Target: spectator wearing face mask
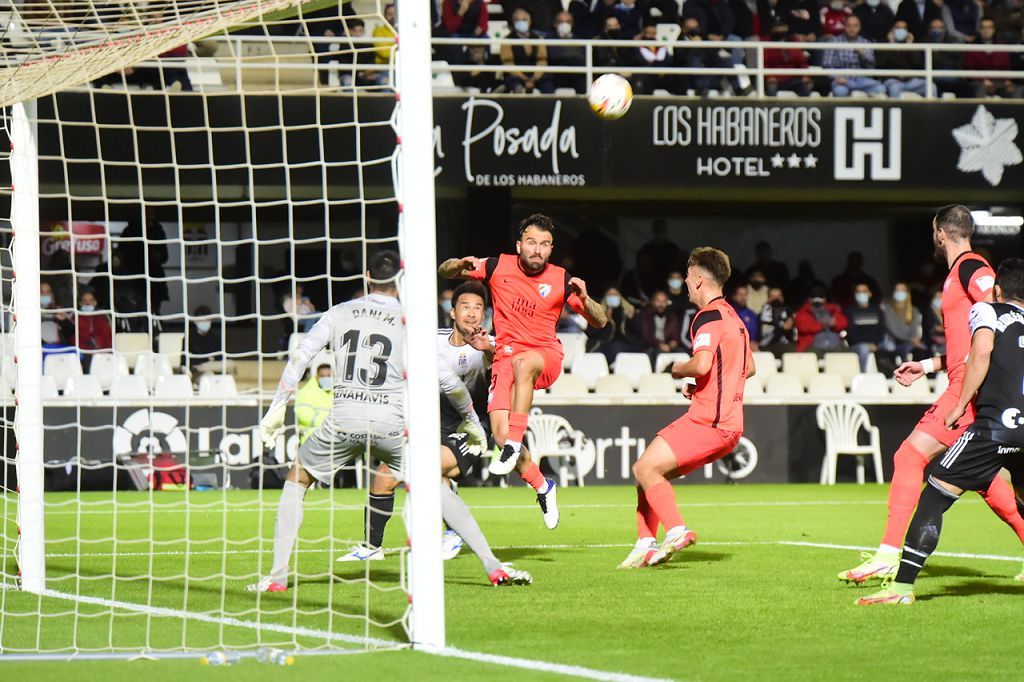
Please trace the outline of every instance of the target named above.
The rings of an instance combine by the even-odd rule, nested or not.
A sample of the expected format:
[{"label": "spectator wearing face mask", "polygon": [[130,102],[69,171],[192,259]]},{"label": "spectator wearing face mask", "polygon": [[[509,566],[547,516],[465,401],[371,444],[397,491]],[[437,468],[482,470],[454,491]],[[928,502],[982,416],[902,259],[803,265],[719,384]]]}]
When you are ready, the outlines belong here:
[{"label": "spectator wearing face mask", "polygon": [[847,320],[839,305],[826,301],[827,292],[823,286],[817,285],[811,289],[809,300],[796,312],[795,318],[798,335],[796,350],[800,352],[809,351],[820,353],[837,350],[844,347],[840,333],[847,328]]},{"label": "spectator wearing face mask", "polygon": [[59,309],[51,284],[43,280],[40,285],[41,329],[42,348],[62,348],[74,345],[76,337],[75,332],[75,326],[71,315]]},{"label": "spectator wearing face mask", "polygon": [[904,21],[917,42],[923,42],[927,37],[930,22],[935,19],[942,20],[942,9],[941,0],[903,0],[899,3],[895,19]]},{"label": "spectator wearing face mask", "polygon": [[[937,71],[961,70],[963,61],[962,54],[954,51],[939,51],[932,54],[933,68]],[[946,27],[946,22],[942,19],[935,19],[930,22],[927,38],[927,42],[935,44],[943,44],[950,45],[963,42],[949,33]],[[932,79],[940,93],[951,92],[959,96],[966,96],[963,79],[955,77],[936,77]]]},{"label": "spectator wearing face mask", "polygon": [[[803,50],[795,47],[791,48],[770,47],[764,49],[765,68],[776,69],[807,69],[809,65],[807,53]],[[788,90],[801,97],[808,96],[813,89],[813,82],[810,76],[784,75],[774,75],[765,77],[765,95],[770,96],[776,96],[779,90]],[[770,39],[777,42],[790,41],[795,38],[789,34],[788,26],[781,21],[772,26],[770,33]]]},{"label": "spectator wearing face mask", "polygon": [[629,301],[624,298],[618,288],[610,287],[606,291],[602,302],[609,322],[604,328],[589,327],[586,332],[589,339],[587,347],[588,352],[602,352],[610,365],[619,352],[643,352],[644,348],[643,341],[632,331],[636,309]]},{"label": "spectator wearing face mask", "polygon": [[649,302],[640,315],[640,327],[642,337],[652,358],[659,353],[675,352],[679,347],[682,330],[680,318],[670,307],[670,299],[667,293],[663,291],[656,291]]},{"label": "spectator wearing face mask", "polygon": [[[882,69],[905,70],[917,70],[922,69],[924,64],[923,53],[912,51],[883,51],[878,54],[877,61],[878,68]],[[928,96],[926,79],[918,77],[896,77],[884,79],[884,84],[890,98],[898,98],[903,91],[910,92],[923,96]],[[887,41],[892,44],[910,44],[914,42],[914,38],[905,21],[896,19]]]},{"label": "spectator wearing face mask", "polygon": [[88,371],[92,356],[92,351],[109,350],[112,346],[112,332],[110,320],[106,314],[97,312],[97,300],[95,294],[89,289],[80,292],[77,321],[77,329],[78,347],[82,354],[83,370]]},{"label": "spectator wearing face mask", "polygon": [[[632,49],[623,47],[610,47],[594,46],[594,61],[597,66],[606,67],[627,68],[633,65]],[[596,39],[601,40],[621,40],[626,38],[617,17],[609,16],[604,21],[604,28],[602,32]],[[619,72],[619,75],[630,80],[632,74]]]},{"label": "spectator wearing face mask", "polygon": [[922,355],[926,349],[922,340],[923,332],[921,313],[912,304],[909,288],[905,283],[900,282],[895,285],[891,300],[886,302],[882,307],[887,335],[886,348],[896,353],[904,361],[909,361],[916,355]]},{"label": "spectator wearing face mask", "polygon": [[444,289],[439,293],[438,310],[438,325],[439,329],[447,329],[452,328],[452,320],[450,314],[452,307],[452,298],[454,293],[452,289]]},{"label": "spectator wearing face mask", "polygon": [[748,278],[748,282],[747,307],[758,314],[767,302],[769,290],[766,278],[760,270],[752,270]]},{"label": "spectator wearing face mask", "polygon": [[894,13],[887,3],[877,0],[865,0],[865,2],[859,5],[854,9],[853,14],[861,20],[861,36],[872,42],[881,42],[885,41],[895,19]]},{"label": "spectator wearing face mask", "polygon": [[828,4],[822,7],[820,11],[823,36],[837,36],[844,32],[846,20],[854,13],[845,0],[831,0]]},{"label": "spectator wearing face mask", "polygon": [[505,87],[508,92],[519,93],[531,93],[535,91],[546,93],[552,93],[554,89],[551,79],[544,74],[544,67],[548,66],[548,58],[546,46],[542,44],[523,45],[518,40],[532,40],[544,38],[541,34],[531,28],[530,14],[522,9],[517,9],[513,14],[513,30],[509,36],[510,40],[503,42],[501,49],[502,65],[522,67],[522,70],[506,74]]},{"label": "spectator wearing face mask", "polygon": [[[1008,71],[1012,69],[1009,52],[991,51],[973,51],[964,54],[964,69],[982,71]],[[974,96],[980,98],[994,97],[1013,98],[1018,97],[1021,91],[1011,78],[984,78],[973,79]],[[974,45],[993,45],[997,44],[995,23],[990,17],[981,19]]]},{"label": "spectator wearing face mask", "polygon": [[757,313],[748,307],[748,288],[744,285],[736,286],[729,301],[747,330],[752,349],[757,351],[760,338],[760,328],[759,317]]},{"label": "spectator wearing face mask", "polygon": [[222,342],[220,325],[214,325],[214,317],[209,306],[201,305],[195,308],[192,314],[192,319],[189,325],[186,352],[190,368],[195,371],[199,369],[204,363],[222,360]]},{"label": "spectator wearing face mask", "polygon": [[[707,68],[716,63],[717,58],[714,54],[715,50],[692,47],[676,47],[673,54],[673,64],[678,67],[683,67],[693,69]],[[690,89],[694,89],[697,94],[701,96],[707,93],[711,83],[711,77],[704,75],[681,75],[676,77],[677,84],[675,90],[679,92],[685,92]],[[682,24],[682,29],[679,41],[692,44],[699,43],[706,39],[698,18],[691,16],[683,19]]]},{"label": "spectator wearing face mask", "polygon": [[878,350],[885,341],[885,327],[880,307],[872,300],[873,296],[870,287],[864,283],[856,284],[853,294],[855,301],[845,309],[845,313],[848,323],[846,340],[849,346],[858,356],[860,363],[860,372],[866,372],[870,355]]},{"label": "spectator wearing face mask", "polygon": [[330,411],[333,401],[333,391],[334,385],[331,364],[324,363],[318,365],[313,371],[309,379],[298,389],[295,399],[295,416],[297,424],[300,444],[304,442],[319,426]]},{"label": "spectator wearing face mask", "polygon": [[795,319],[791,310],[786,306],[783,290],[778,287],[773,287],[768,290],[768,300],[760,310],[759,318],[760,326],[760,350],[773,353],[777,358],[781,358],[783,353],[793,351],[795,347],[796,332],[795,327]]},{"label": "spectator wearing face mask", "polygon": [[[638,67],[651,68],[664,68],[671,65],[672,57],[665,43],[650,45],[643,45],[636,48],[636,53],[633,59]],[[673,90],[675,78],[659,73],[636,73],[634,81],[634,90],[636,94],[653,94],[656,89]],[[654,23],[645,25],[638,39],[645,41],[654,41],[657,37],[657,28]]]},{"label": "spectator wearing face mask", "polygon": [[[555,33],[552,41],[548,47],[548,61],[551,66],[580,67],[584,65],[586,60],[585,47],[565,45],[564,41],[579,39],[574,30],[574,17],[570,12],[562,11],[557,14],[555,20]],[[570,88],[579,93],[586,92],[586,85],[585,76],[580,74],[562,73],[557,73],[552,76],[555,88]]]}]

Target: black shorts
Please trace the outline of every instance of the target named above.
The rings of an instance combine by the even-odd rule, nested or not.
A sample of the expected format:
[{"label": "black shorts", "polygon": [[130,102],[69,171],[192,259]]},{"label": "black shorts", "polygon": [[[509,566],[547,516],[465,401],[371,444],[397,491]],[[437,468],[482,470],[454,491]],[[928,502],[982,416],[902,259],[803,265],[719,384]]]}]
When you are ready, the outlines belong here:
[{"label": "black shorts", "polygon": [[456,460],[459,470],[458,476],[450,477],[454,480],[458,481],[471,470],[474,463],[479,460],[479,456],[475,456],[468,451],[469,443],[469,435],[465,433],[452,433],[441,438],[441,444],[449,449],[453,454]]},{"label": "black shorts", "polygon": [[966,490],[985,491],[1002,468],[1008,468],[1016,486],[1024,485],[1024,441],[1010,442],[992,439],[991,434],[972,428],[967,430],[948,450],[937,458],[931,477]]}]

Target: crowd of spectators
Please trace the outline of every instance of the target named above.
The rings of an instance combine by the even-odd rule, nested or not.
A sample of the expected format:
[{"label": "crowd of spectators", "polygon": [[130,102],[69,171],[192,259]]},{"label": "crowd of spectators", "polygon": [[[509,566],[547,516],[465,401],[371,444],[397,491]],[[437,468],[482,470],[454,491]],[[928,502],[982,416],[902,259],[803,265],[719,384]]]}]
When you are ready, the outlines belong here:
[{"label": "crowd of spectators", "polygon": [[[762,242],[756,245],[754,261],[747,268],[735,267],[725,294],[749,333],[754,349],[771,352],[778,357],[787,352],[812,352],[853,351],[860,357],[862,371],[868,371],[872,355],[879,371],[891,371],[901,360],[920,359],[945,352],[941,313],[941,282],[931,280],[932,268],[922,268],[922,274],[912,282],[897,282],[890,291],[883,291],[875,277],[865,270],[863,254],[849,253],[846,267],[827,283],[818,277],[809,261],[801,261],[793,278],[787,265],[774,259],[770,244]],[[645,352],[653,359],[660,353],[692,351],[689,328],[697,309],[688,299],[683,276],[687,253],[668,241],[661,228],[654,239],[638,251],[637,266],[626,272],[622,279],[598,289],[611,324],[600,330],[587,328],[586,323],[566,309],[558,326],[559,332],[586,334],[586,351],[603,353],[611,364],[619,352]],[[654,258],[653,254],[672,254],[667,262]]]},{"label": "crowd of spectators", "polygon": [[[498,56],[485,47],[445,47],[436,57],[458,64],[480,65],[481,71],[455,73],[456,85],[485,92],[553,92],[557,87],[586,92],[581,75],[545,73],[546,66],[585,66],[585,48],[564,44],[569,39],[654,40],[666,34],[684,42],[749,40],[836,43],[835,49],[765,48],[764,59],[767,68],[808,69],[813,65],[833,69],[924,69],[924,52],[874,50],[875,44],[1020,44],[1024,35],[1024,0],[887,0],[684,0],[581,0],[516,0],[501,2],[501,17],[509,27]],[[670,94],[705,93],[711,89],[745,95],[752,89],[735,77],[632,73],[636,67],[729,68],[754,59],[742,49],[671,49],[666,45],[634,47],[596,46],[593,52],[593,66],[617,68],[641,95],[663,90]],[[935,91],[929,92],[924,77],[815,76],[809,69],[807,75],[767,77],[765,91],[771,96],[782,90],[805,96],[813,92],[845,98],[854,92],[895,98],[905,91],[928,97],[948,93],[963,97],[1021,97],[1022,84],[1014,79],[935,77]],[[475,38],[487,35],[493,11],[484,0],[432,0],[436,36]],[[938,71],[960,70],[1013,71],[1024,69],[1024,53],[944,51],[933,53],[933,68]],[[520,66],[522,70],[501,74],[485,71],[486,66]],[[516,45],[516,39],[545,39],[547,43],[531,46]]]}]

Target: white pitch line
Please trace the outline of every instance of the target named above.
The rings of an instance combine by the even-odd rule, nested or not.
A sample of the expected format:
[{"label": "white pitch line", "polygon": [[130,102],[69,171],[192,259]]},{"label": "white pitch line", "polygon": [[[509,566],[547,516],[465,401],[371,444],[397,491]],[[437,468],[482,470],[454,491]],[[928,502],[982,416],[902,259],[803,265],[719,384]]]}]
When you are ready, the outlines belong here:
[{"label": "white pitch line", "polygon": [[[390,648],[400,647],[405,648],[408,644],[369,637],[362,637],[309,628],[242,620],[232,617],[220,617],[206,614],[80,595],[76,595],[45,589],[39,594],[58,599],[131,611],[157,617],[171,617],[260,631],[266,631],[364,645],[374,645]],[[604,682],[670,682],[663,679],[638,676],[624,673],[604,671],[577,666],[537,660],[473,652],[450,647],[423,651],[436,655],[516,668],[548,672]]]},{"label": "white pitch line", "polygon": [[[219,556],[227,554],[240,555],[260,554],[270,549],[217,550],[194,551],[129,552],[107,553],[102,552],[82,553],[49,553],[46,558],[113,557],[184,556],[214,555]],[[775,541],[701,541],[700,546],[786,546],[857,551],[872,551],[877,547],[796,541],[779,540]],[[633,547],[628,543],[569,543],[565,544],[549,544],[493,546],[492,550],[556,550],[617,549]],[[1003,555],[936,551],[931,556],[961,559],[972,559],[1019,562],[1024,560],[1024,556],[1018,557]],[[338,552],[345,548],[340,546],[333,548],[316,548],[296,549],[295,552],[312,554]],[[398,549],[385,550],[385,554],[397,554],[404,550]]]}]

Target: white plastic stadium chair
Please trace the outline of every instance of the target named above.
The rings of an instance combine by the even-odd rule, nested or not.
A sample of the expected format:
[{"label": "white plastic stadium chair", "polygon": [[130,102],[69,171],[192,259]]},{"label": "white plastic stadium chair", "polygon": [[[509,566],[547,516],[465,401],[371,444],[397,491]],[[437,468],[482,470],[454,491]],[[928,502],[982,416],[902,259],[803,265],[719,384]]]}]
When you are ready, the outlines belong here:
[{"label": "white plastic stadium chair", "polygon": [[[882,462],[880,448],[880,437],[878,428],[871,425],[867,412],[862,406],[851,401],[831,401],[819,405],[816,411],[816,419],[819,428],[825,431],[826,447],[820,479],[821,484],[835,485],[838,455],[852,455],[857,457],[857,482],[862,485],[865,481],[864,462],[864,455],[871,455],[874,469],[876,483],[883,484]],[[865,445],[859,443],[858,434],[862,428],[869,434],[869,443]]]},{"label": "white plastic stadium chair", "polygon": [[652,374],[652,368],[649,356],[645,353],[617,353],[614,364],[614,375],[622,376],[629,380],[633,388],[638,387],[641,377]]},{"label": "white plastic stadium chair", "polygon": [[[946,391],[949,385],[949,381],[948,374],[944,371],[936,374],[935,383],[933,391],[934,395],[939,396]],[[919,379],[918,382],[924,381],[924,379]]]},{"label": "white plastic stadium chair", "polygon": [[571,457],[576,482],[580,487],[584,485],[583,477],[584,435],[581,431],[574,429],[566,419],[558,415],[544,414],[537,410],[530,413],[527,435],[531,457],[539,465],[543,457],[559,458],[558,468],[559,484],[563,487],[567,486],[569,481],[569,461]]},{"label": "white plastic stadium chair", "polygon": [[756,370],[755,378],[764,386],[766,387],[771,376],[778,374],[778,367],[776,358],[773,353],[764,351],[759,351],[752,354]]},{"label": "white plastic stadium chair", "polygon": [[605,356],[600,353],[584,353],[575,359],[572,366],[572,374],[577,375],[583,378],[587,384],[588,389],[595,389],[598,378],[609,374],[609,369]]},{"label": "white plastic stadium chair", "polygon": [[804,388],[808,388],[812,377],[818,373],[818,361],[817,356],[813,353],[795,353],[784,353],[782,357],[782,373],[787,374],[794,375],[799,377]]},{"label": "white plastic stadium chair", "polygon": [[90,365],[89,374],[97,378],[103,390],[109,390],[111,385],[116,377],[128,375],[129,371],[127,363],[124,357],[118,354],[110,353],[100,353],[93,356]]},{"label": "white plastic stadium chair", "polygon": [[766,390],[756,375],[755,376],[749,377],[745,380],[744,394],[744,398],[750,397],[763,396]]},{"label": "white plastic stadium chair", "polygon": [[227,375],[204,374],[200,377],[198,391],[199,396],[209,398],[233,398],[237,396],[237,387],[233,376]]},{"label": "white plastic stadium chair", "polygon": [[159,376],[154,389],[154,397],[162,399],[171,399],[190,398],[194,396],[191,380],[188,376],[184,375]]},{"label": "white plastic stadium chair", "polygon": [[834,399],[845,397],[846,389],[842,376],[827,373],[813,376],[807,391],[808,396],[828,398]]},{"label": "white plastic stadium chair", "polygon": [[618,375],[609,375],[598,378],[595,388],[595,394],[609,396],[632,396],[634,393],[633,384],[628,378]]},{"label": "white plastic stadium chair", "polygon": [[182,365],[182,355],[185,335],[182,333],[164,332],[159,334],[157,340],[157,348],[158,352],[168,358],[172,368],[180,368]]},{"label": "white plastic stadium chair", "polygon": [[669,373],[671,370],[671,366],[677,362],[687,362],[690,358],[690,354],[683,352],[676,353],[660,353],[655,360],[654,372],[659,374],[662,373]]},{"label": "white plastic stadium chair", "polygon": [[824,354],[824,373],[837,375],[841,377],[846,388],[850,387],[853,377],[860,373],[860,367],[859,358],[856,353],[846,352],[830,352]]},{"label": "white plastic stadium chair", "polygon": [[586,335],[582,333],[558,333],[557,336],[561,343],[564,351],[563,364],[563,370],[570,369],[575,358],[584,353],[586,344]]},{"label": "white plastic stadium chair", "polygon": [[775,374],[769,378],[764,393],[766,397],[779,398],[803,397],[804,393],[803,386],[799,377],[788,374]]},{"label": "white plastic stadium chair", "polygon": [[926,378],[921,378],[914,382],[909,386],[904,386],[897,381],[892,381],[892,394],[894,397],[907,398],[920,398],[922,402],[931,402],[932,396],[932,391]]},{"label": "white plastic stadium chair", "polygon": [[151,341],[149,335],[145,333],[114,333],[114,349],[115,353],[122,355],[129,366],[134,366],[139,355],[144,352],[150,352],[152,349]]},{"label": "white plastic stadium chair", "polygon": [[57,386],[64,386],[69,378],[83,375],[80,359],[77,354],[73,353],[48,354],[44,359],[44,375],[53,377],[54,381]]},{"label": "white plastic stadium chair", "polygon": [[144,399],[149,397],[149,391],[145,381],[141,376],[133,375],[115,377],[110,388],[110,397],[122,400]]},{"label": "white plastic stadium chair", "polygon": [[588,389],[586,381],[580,376],[573,374],[565,374],[563,373],[549,389],[549,395],[554,396],[566,396],[571,397],[588,395]]},{"label": "white plastic stadium chair", "polygon": [[103,399],[103,390],[99,378],[91,374],[86,375],[76,376],[68,378],[64,386],[63,394],[65,398],[82,400]]},{"label": "white plastic stadium chair", "polygon": [[58,396],[58,388],[54,377],[49,375],[45,375],[41,377],[40,388],[40,395],[43,400],[57,398]]},{"label": "white plastic stadium chair", "polygon": [[638,394],[644,396],[669,396],[676,395],[676,389],[675,382],[670,375],[662,373],[658,374],[656,373],[641,377],[638,388]]},{"label": "white plastic stadium chair", "polygon": [[863,373],[854,377],[851,383],[851,389],[850,394],[859,398],[883,398],[889,396],[889,388],[887,380],[884,374],[880,373]]},{"label": "white plastic stadium chair", "polygon": [[174,374],[169,361],[165,356],[157,353],[147,352],[143,352],[138,354],[134,367],[134,373],[144,379],[148,388],[153,389],[161,377],[167,377]]}]

